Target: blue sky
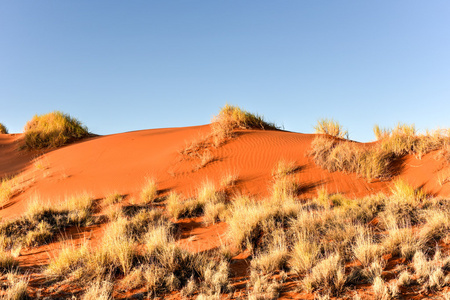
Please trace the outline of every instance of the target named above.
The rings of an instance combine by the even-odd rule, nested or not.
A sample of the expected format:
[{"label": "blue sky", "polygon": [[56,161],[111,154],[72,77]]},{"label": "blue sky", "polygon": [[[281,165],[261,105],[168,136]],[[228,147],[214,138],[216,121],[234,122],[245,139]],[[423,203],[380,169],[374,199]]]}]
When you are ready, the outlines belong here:
[{"label": "blue sky", "polygon": [[0,1],[0,120],[13,132],[21,132],[24,125],[33,115],[59,110],[72,114],[97,134],[108,134],[142,129],[198,125],[209,123],[212,116],[227,102],[260,114],[291,131],[311,133],[318,118],[335,118],[349,130],[350,138],[361,141],[373,140],[373,124],[392,128],[397,122],[414,123],[420,129],[450,127],[450,1],[299,1],[195,1],[91,1],[19,1]]}]

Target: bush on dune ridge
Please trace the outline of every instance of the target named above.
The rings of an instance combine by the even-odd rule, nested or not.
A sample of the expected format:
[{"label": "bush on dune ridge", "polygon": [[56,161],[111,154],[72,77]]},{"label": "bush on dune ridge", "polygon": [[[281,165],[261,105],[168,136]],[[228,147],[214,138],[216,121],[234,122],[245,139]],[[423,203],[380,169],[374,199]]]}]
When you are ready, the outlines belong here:
[{"label": "bush on dune ridge", "polygon": [[342,138],[348,138],[348,131],[343,129],[343,126],[336,121],[332,119],[325,119],[327,118],[318,120],[317,124],[314,128],[316,133],[323,134],[327,134],[335,137]]},{"label": "bush on dune ridge", "polygon": [[274,130],[280,129],[279,127],[273,123],[265,121],[263,117],[244,110],[237,106],[227,104],[223,107],[222,107],[217,115],[213,117],[211,126],[213,142],[215,146],[219,145],[226,139],[232,136],[233,129],[251,129]]},{"label": "bush on dune ridge", "polygon": [[91,135],[88,131],[87,127],[83,126],[81,122],[67,114],[57,111],[56,111],[42,115],[36,115],[26,124],[24,129],[25,139],[25,148],[30,149],[40,149],[45,148],[58,147]]},{"label": "bush on dune ridge", "polygon": [[0,134],[8,134],[8,130],[4,124],[0,123]]},{"label": "bush on dune ridge", "polygon": [[399,124],[393,130],[389,129],[381,129],[377,124],[374,128],[375,135],[380,142],[369,145],[364,145],[350,141],[335,138],[327,136],[318,136],[313,140],[310,154],[317,165],[331,172],[337,171],[352,172],[369,179],[385,179],[393,176],[393,166],[395,161],[408,154],[413,154],[419,159],[424,155],[432,151],[442,149],[444,157],[450,141],[450,130],[437,130],[433,132],[427,132],[424,134],[417,134],[416,130],[414,125]]},{"label": "bush on dune ridge", "polygon": [[266,129],[273,130],[280,129],[273,123],[271,123],[264,120],[263,116],[256,114],[251,113],[242,109],[237,106],[227,104],[221,108],[218,115],[213,118],[213,122],[221,123],[233,129],[237,128],[244,129]]}]

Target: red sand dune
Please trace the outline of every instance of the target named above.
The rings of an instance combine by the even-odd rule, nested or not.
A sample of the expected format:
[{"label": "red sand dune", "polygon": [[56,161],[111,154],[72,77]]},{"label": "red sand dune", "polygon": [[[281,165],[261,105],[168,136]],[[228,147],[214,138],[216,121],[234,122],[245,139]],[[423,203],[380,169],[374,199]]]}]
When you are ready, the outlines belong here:
[{"label": "red sand dune", "polygon": [[[160,190],[167,192],[173,190],[181,193],[187,197],[192,196],[201,182],[208,179],[218,183],[221,177],[228,172],[239,174],[237,189],[241,192],[263,197],[268,195],[272,170],[280,159],[294,160],[299,168],[297,176],[303,191],[301,198],[309,198],[315,196],[318,189],[324,187],[331,193],[339,192],[353,198],[380,192],[389,192],[389,182],[369,181],[354,174],[338,172],[330,173],[316,166],[308,155],[311,142],[316,135],[279,131],[265,131],[255,130],[237,131],[237,137],[217,148],[211,148],[215,160],[199,170],[195,170],[198,161],[184,157],[178,152],[189,143],[209,134],[209,125],[192,127],[145,130],[98,137],[87,140],[48,152],[42,155],[17,150],[20,142],[21,135],[0,135],[0,176],[19,173],[25,184],[23,192],[13,198],[10,205],[0,211],[0,217],[7,218],[19,215],[25,210],[30,199],[39,197],[41,201],[59,201],[70,195],[85,192],[91,193],[95,198],[101,198],[114,191],[137,198],[147,175],[157,179]],[[444,165],[436,157],[436,153],[431,153],[419,160],[411,156],[406,157],[400,176],[415,186],[421,186],[434,195],[448,195],[450,191],[448,185],[439,186],[437,177]]]},{"label": "red sand dune", "polygon": [[[163,194],[173,191],[181,193],[186,197],[193,196],[202,181],[208,179],[218,184],[226,173],[239,174],[239,179],[235,190],[241,193],[264,197],[269,195],[269,188],[272,182],[272,171],[280,159],[295,161],[298,168],[296,175],[302,188],[301,200],[314,197],[319,189],[326,188],[329,193],[341,193],[351,198],[360,197],[381,192],[389,193],[390,181],[378,181],[370,182],[353,174],[338,172],[330,173],[316,166],[308,155],[312,141],[316,135],[281,131],[243,130],[236,133],[236,137],[217,148],[210,148],[215,160],[197,170],[198,160],[181,155],[180,151],[190,143],[210,134],[210,125],[190,127],[143,130],[92,138],[54,150],[41,153],[18,150],[22,142],[22,135],[0,135],[0,176],[18,175],[22,190],[0,209],[0,218],[8,219],[21,215],[27,208],[29,202],[36,198],[40,201],[56,203],[71,195],[87,192],[100,199],[113,192],[118,192],[127,196],[126,202],[133,198],[138,199],[146,176],[157,178],[159,190]],[[427,192],[437,196],[450,196],[450,184],[439,185],[438,180],[439,173],[449,170],[435,152],[426,155],[420,160],[412,156],[406,156],[399,176],[416,187],[423,187]],[[220,223],[206,228],[201,222],[201,217],[179,221],[183,233],[179,242],[182,246],[195,251],[211,249],[219,245],[221,236],[226,232],[226,223]],[[24,249],[19,259],[22,267],[45,264],[50,256],[60,247],[57,242],[53,244],[31,249]],[[102,235],[103,230],[97,226],[87,232],[76,232],[75,241],[80,241],[86,238],[96,240]]]}]

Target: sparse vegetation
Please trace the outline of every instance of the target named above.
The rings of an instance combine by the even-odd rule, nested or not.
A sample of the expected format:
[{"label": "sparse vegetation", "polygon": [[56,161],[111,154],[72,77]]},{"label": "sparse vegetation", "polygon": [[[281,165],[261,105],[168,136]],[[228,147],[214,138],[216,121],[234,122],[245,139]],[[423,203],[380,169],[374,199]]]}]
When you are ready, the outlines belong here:
[{"label": "sparse vegetation", "polygon": [[27,290],[29,282],[29,279],[26,277],[19,277],[19,275],[13,272],[11,272],[6,275],[7,279],[7,288],[4,294],[0,298],[2,300],[17,300],[28,299]]},{"label": "sparse vegetation", "polygon": [[0,208],[13,196],[15,192],[17,192],[18,187],[17,178],[2,178],[4,179],[0,179]]},{"label": "sparse vegetation", "polygon": [[8,130],[4,124],[0,123],[0,134],[8,134]]},{"label": "sparse vegetation", "polygon": [[373,129],[376,140],[382,140],[386,138],[388,138],[391,133],[391,130],[386,128],[382,128],[378,126],[380,125],[375,125]]},{"label": "sparse vegetation", "polygon": [[140,197],[144,204],[145,203],[151,203],[155,201],[157,197],[158,193],[158,189],[156,180],[153,178],[149,177],[145,178],[145,183],[141,191]]},{"label": "sparse vegetation", "polygon": [[6,247],[11,247],[22,244],[28,246],[38,245],[48,243],[53,237],[57,233],[62,229],[71,226],[85,226],[91,224],[93,220],[92,216],[93,200],[91,196],[87,194],[83,194],[78,196],[69,197],[61,205],[54,207],[48,205],[44,205],[37,199],[31,204],[25,215],[16,219],[5,221],[0,224],[0,235],[4,236],[4,243]]},{"label": "sparse vegetation", "polygon": [[[218,115],[213,118],[213,125],[217,126],[218,130],[225,133],[229,133],[231,129],[232,130],[237,128],[242,129],[254,129],[275,130],[279,128],[273,123],[266,122],[263,117],[256,114],[250,113],[236,106],[227,104],[221,108]],[[214,128],[212,132],[215,132]]]},{"label": "sparse vegetation", "polygon": [[[400,298],[405,295],[447,297],[450,284],[450,260],[448,249],[450,238],[450,199],[434,197],[400,179],[392,181],[388,194],[377,194],[357,200],[340,193],[329,194],[323,187],[313,199],[303,199],[297,161],[280,160],[274,168],[267,198],[259,199],[240,194],[234,187],[238,179],[236,173],[228,172],[216,183],[206,179],[189,199],[172,191],[165,198],[155,179],[147,178],[138,200],[123,201],[125,196],[116,191],[97,201],[87,194],[66,198],[63,204],[45,204],[40,200],[33,201],[25,214],[15,219],[2,220],[0,224],[0,299],[18,299],[30,297],[66,297],[65,287],[78,299],[112,299],[116,297],[163,298],[170,296],[192,299],[277,299],[282,291],[295,291],[315,299],[347,298],[362,299],[369,297],[380,299]],[[390,178],[397,159],[408,154],[421,155],[439,147],[449,147],[443,133],[418,136],[414,126],[400,125],[393,130],[377,128],[379,142],[367,146],[342,139],[346,136],[341,126],[325,120],[322,125],[339,137],[319,136],[313,143],[313,159],[333,171],[355,172],[367,178]],[[50,260],[36,279],[29,281],[21,255],[30,255],[30,248],[54,241],[57,234],[72,226],[83,227],[93,224],[105,227],[100,243],[65,241],[59,253],[50,252]],[[228,105],[223,112],[224,123],[216,137],[230,137],[233,130],[249,128],[276,129],[262,126],[263,119],[256,115],[247,120],[246,112]],[[188,232],[187,227],[204,228],[219,221],[228,223],[211,227],[227,232],[216,234],[221,243],[200,252],[186,250],[196,238],[203,239],[208,234]],[[4,179],[0,191],[5,203],[19,190],[17,181]],[[212,143],[209,139],[192,157],[210,153]],[[179,218],[199,217],[190,221]],[[206,158],[202,167],[212,161]]]},{"label": "sparse vegetation", "polygon": [[282,159],[277,163],[277,164],[275,168],[272,172],[272,176],[276,178],[284,177],[288,175],[290,175],[296,171],[297,167],[295,161],[289,161]]},{"label": "sparse vegetation", "polygon": [[369,179],[374,179],[376,178],[385,179],[393,176],[395,171],[394,165],[396,161],[405,155],[409,154],[413,154],[420,158],[431,151],[442,149],[450,143],[450,136],[448,131],[436,131],[421,135],[417,135],[414,125],[399,124],[395,129],[391,130],[388,129],[382,130],[378,128],[378,134],[382,136],[381,142],[370,145],[363,145],[350,141],[345,141],[329,137],[324,137],[320,136],[314,139],[310,154],[313,158],[314,162],[322,168],[332,172],[338,171],[353,172]]},{"label": "sparse vegetation", "polygon": [[314,128],[316,133],[321,134],[326,134],[335,137],[345,139],[343,138],[348,138],[348,131],[343,129],[343,126],[336,121],[332,119],[328,119],[324,118],[326,119],[319,119],[316,126]]},{"label": "sparse vegetation", "polygon": [[42,115],[36,115],[26,124],[24,129],[25,143],[25,147],[28,149],[37,149],[59,147],[74,141],[81,139],[90,135],[87,128],[81,124],[81,122],[67,114],[57,111],[56,111]]},{"label": "sparse vegetation", "polygon": [[122,202],[124,198],[124,196],[117,192],[114,192],[107,195],[104,200],[104,205],[110,205]]},{"label": "sparse vegetation", "polygon": [[222,188],[227,188],[232,187],[237,183],[239,179],[239,175],[237,173],[233,173],[229,172],[223,176],[221,180],[221,184],[220,184]]}]

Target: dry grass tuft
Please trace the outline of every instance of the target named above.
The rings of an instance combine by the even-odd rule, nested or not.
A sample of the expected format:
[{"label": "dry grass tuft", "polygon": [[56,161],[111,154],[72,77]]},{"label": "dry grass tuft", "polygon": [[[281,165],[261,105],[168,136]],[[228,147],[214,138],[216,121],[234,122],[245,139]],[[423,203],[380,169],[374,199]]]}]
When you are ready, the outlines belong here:
[{"label": "dry grass tuft", "polygon": [[27,290],[29,282],[29,278],[25,277],[20,278],[19,279],[18,274],[12,273],[8,273],[6,277],[7,277],[7,285],[8,287],[3,295],[0,299],[5,300],[18,300],[27,299],[29,298],[27,292]]},{"label": "dry grass tuft", "polygon": [[261,300],[265,299],[270,300],[278,299],[278,297],[284,282],[287,276],[285,272],[281,272],[279,278],[270,278],[273,277],[269,274],[264,275],[263,273],[256,271],[252,271],[250,275],[250,279],[247,286],[248,292],[248,300]]},{"label": "dry grass tuft", "polygon": [[91,284],[83,295],[81,299],[84,300],[106,300],[113,299],[112,297],[113,287],[113,283],[109,281],[105,280],[97,280],[92,283]]},{"label": "dry grass tuft", "polygon": [[113,193],[108,194],[103,201],[103,204],[107,206],[122,202],[124,200],[124,196],[121,194],[117,192],[113,192]]},{"label": "dry grass tuft", "polygon": [[321,134],[327,134],[335,137],[348,139],[348,131],[343,129],[343,126],[339,124],[340,123],[332,119],[328,119],[324,118],[326,119],[319,119],[316,126],[314,126],[315,132]]},{"label": "dry grass tuft", "polygon": [[10,251],[6,251],[0,244],[0,274],[13,269],[14,268],[18,266],[18,263],[14,258]]},{"label": "dry grass tuft", "polygon": [[296,241],[295,241],[292,249],[290,263],[291,269],[295,272],[299,274],[303,274],[310,271],[313,266],[317,264],[320,256],[320,247],[314,239],[313,237],[304,232],[299,232],[296,237]]},{"label": "dry grass tuft", "polygon": [[221,213],[225,211],[226,207],[225,202],[225,194],[217,190],[216,185],[207,179],[199,188],[197,191],[197,197],[185,200],[182,200],[181,195],[171,192],[167,198],[167,202],[166,209],[173,218],[177,219],[181,217],[190,217],[205,213],[205,222],[209,224],[214,222],[221,217]]},{"label": "dry grass tuft", "polygon": [[10,200],[13,195],[17,192],[18,188],[17,177],[13,177],[15,178],[4,178],[0,180],[0,208],[8,201]]},{"label": "dry grass tuft", "polygon": [[4,124],[0,123],[0,134],[8,134],[8,130]]},{"label": "dry grass tuft", "polygon": [[222,188],[226,188],[233,187],[237,183],[239,179],[239,175],[236,173],[228,172],[223,176],[221,180],[220,185]]},{"label": "dry grass tuft", "polygon": [[370,232],[361,233],[356,239],[355,243],[353,247],[353,252],[355,256],[361,263],[363,267],[367,267],[374,262],[378,260],[381,256],[383,249],[381,245],[374,243],[373,238],[374,234]]},{"label": "dry grass tuft", "polygon": [[31,202],[27,212],[23,216],[16,219],[10,220],[0,223],[0,235],[4,236],[5,242],[7,247],[13,247],[22,244],[28,246],[32,246],[44,244],[52,240],[53,236],[62,229],[72,226],[86,226],[93,223],[92,211],[93,207],[93,198],[88,194],[81,194],[83,195],[69,197],[62,203],[58,206],[43,205],[42,202],[37,199]]},{"label": "dry grass tuft", "polygon": [[387,128],[382,128],[378,126],[380,125],[375,125],[373,129],[376,140],[381,140],[385,139],[389,137],[391,133],[391,130]]},{"label": "dry grass tuft", "polygon": [[346,277],[341,257],[337,254],[331,254],[330,256],[320,261],[317,265],[313,267],[310,273],[305,277],[303,281],[303,285],[307,291],[318,291],[322,294],[337,295],[342,292],[346,279]]},{"label": "dry grass tuft", "polygon": [[314,162],[322,168],[327,170],[330,172],[340,171],[349,172],[354,172],[369,179],[380,178],[385,178],[389,177],[391,172],[392,156],[389,152],[383,151],[378,148],[372,148],[368,150],[364,150],[361,145],[350,141],[342,141],[327,137],[318,137],[313,140],[310,154],[313,158]]},{"label": "dry grass tuft", "polygon": [[277,164],[276,166],[272,172],[272,176],[276,178],[284,177],[293,173],[297,170],[296,162],[294,161],[290,161],[283,159],[281,159]]},{"label": "dry grass tuft", "polygon": [[420,159],[424,155],[432,151],[440,149],[446,149],[450,143],[450,131],[442,130],[438,130],[419,135],[416,132],[414,125],[399,124],[394,130],[375,128],[375,133],[381,140],[380,142],[369,146],[363,146],[353,142],[336,139],[329,137],[319,136],[313,141],[311,155],[318,166],[331,172],[337,171],[354,172],[369,179],[379,178],[384,179],[393,176],[393,166],[395,161],[407,154],[413,154]]},{"label": "dry grass tuft", "polygon": [[144,203],[149,204],[147,203],[152,203],[156,200],[158,192],[157,182],[156,179],[147,177],[146,179],[145,177],[145,183],[141,191],[140,196],[140,197],[143,202]]},{"label": "dry grass tuft", "polygon": [[39,149],[53,147],[58,147],[90,135],[87,128],[81,124],[81,122],[67,114],[57,111],[56,111],[43,115],[36,115],[26,124],[24,129],[25,141],[25,148],[30,149]]}]

